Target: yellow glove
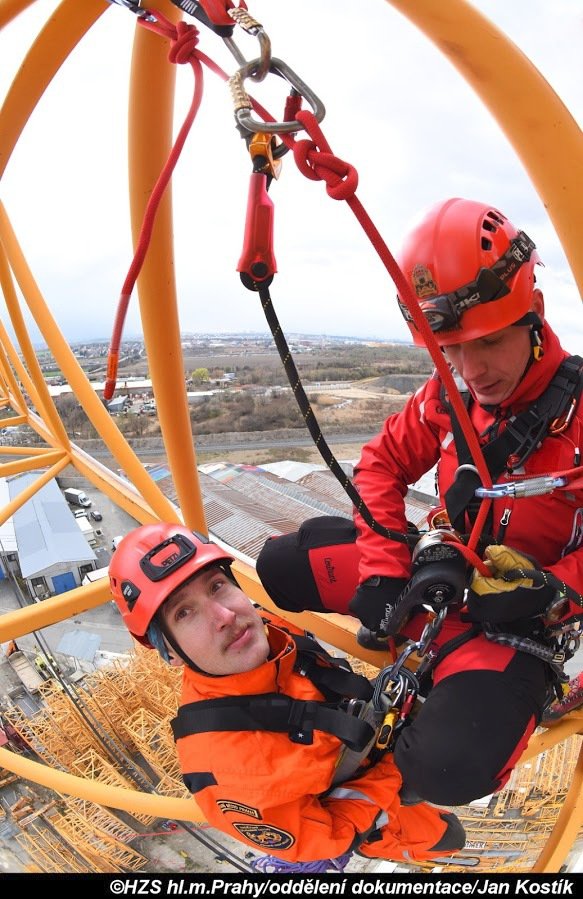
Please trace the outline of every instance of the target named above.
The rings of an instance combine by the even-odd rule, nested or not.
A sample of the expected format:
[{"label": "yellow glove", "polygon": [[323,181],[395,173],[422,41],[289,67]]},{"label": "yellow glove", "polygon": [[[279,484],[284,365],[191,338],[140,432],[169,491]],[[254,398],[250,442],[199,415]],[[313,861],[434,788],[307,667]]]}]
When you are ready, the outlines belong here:
[{"label": "yellow glove", "polygon": [[486,562],[492,573],[491,576],[484,576],[474,569],[471,585],[471,590],[480,595],[496,592],[507,592],[515,590],[518,586],[532,589],[534,585],[531,578],[521,577],[515,580],[504,580],[503,576],[510,572],[534,570],[538,568],[537,564],[527,557],[512,548],[501,545],[489,545],[484,552]]},{"label": "yellow glove", "polygon": [[[543,613],[555,598],[555,588],[545,584],[535,584],[532,578],[525,575],[527,571],[540,570],[537,563],[512,548],[498,545],[491,545],[486,548],[485,553],[486,562],[491,571],[491,575],[486,576],[475,570],[473,574],[467,597],[467,607],[472,620],[479,622],[501,623],[523,618],[534,617]],[[510,574],[514,576],[512,580],[505,579]]]}]

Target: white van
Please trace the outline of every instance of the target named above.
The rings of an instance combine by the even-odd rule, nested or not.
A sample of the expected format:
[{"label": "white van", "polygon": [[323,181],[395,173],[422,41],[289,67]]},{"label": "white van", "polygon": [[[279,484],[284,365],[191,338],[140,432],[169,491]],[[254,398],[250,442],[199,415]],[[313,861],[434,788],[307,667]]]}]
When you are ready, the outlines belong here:
[{"label": "white van", "polygon": [[123,535],[119,535],[112,538],[112,550],[116,550],[121,542],[124,538],[124,536]]},{"label": "white van", "polygon": [[68,503],[72,505],[76,505],[84,507],[90,507],[92,503],[83,491],[73,488],[66,488],[63,492],[63,494]]}]

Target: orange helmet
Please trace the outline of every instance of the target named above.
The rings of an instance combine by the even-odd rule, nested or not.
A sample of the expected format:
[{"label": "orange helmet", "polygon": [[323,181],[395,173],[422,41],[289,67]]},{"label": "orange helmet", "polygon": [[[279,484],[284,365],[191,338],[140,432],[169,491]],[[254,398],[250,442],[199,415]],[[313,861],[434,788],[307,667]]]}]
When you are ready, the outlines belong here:
[{"label": "orange helmet", "polygon": [[147,647],[154,648],[148,633],[151,624],[159,608],[172,593],[196,574],[212,564],[225,563],[230,564],[234,558],[201,535],[193,532],[181,525],[160,522],[139,527],[124,537],[112,557],[109,567],[109,575],[111,591],[126,626],[134,638]]},{"label": "orange helmet", "polygon": [[[454,198],[436,205],[409,235],[398,259],[400,267],[418,298],[422,309],[439,344],[446,346],[479,338],[519,322],[531,307],[534,282],[534,265],[540,261],[533,242],[498,210],[480,202]],[[402,298],[398,297],[399,304],[417,345],[424,346],[424,340],[414,324]]]}]

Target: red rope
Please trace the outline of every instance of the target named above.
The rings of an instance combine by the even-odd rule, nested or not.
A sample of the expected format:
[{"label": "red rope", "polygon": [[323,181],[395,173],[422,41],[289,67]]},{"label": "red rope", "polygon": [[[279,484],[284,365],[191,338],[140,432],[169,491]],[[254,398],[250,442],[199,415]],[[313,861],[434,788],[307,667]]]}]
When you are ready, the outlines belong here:
[{"label": "red rope", "polygon": [[[435,337],[410,286],[379,232],[355,194],[358,183],[358,176],[354,168],[334,155],[313,114],[308,110],[296,112],[296,116],[312,140],[297,140],[294,145],[294,157],[301,172],[311,180],[325,180],[327,193],[333,198],[346,201],[364,230],[396,286],[398,292],[410,312],[414,322],[421,333],[430,354],[442,379],[455,412],[457,416],[483,485],[487,487],[492,487],[491,478],[476,435],[449,366],[445,360]],[[471,551],[477,546],[481,532],[491,501],[487,498],[482,503],[468,542],[468,547]]]},{"label": "red rope", "polygon": [[[289,134],[282,135],[282,140],[293,152],[298,169],[310,180],[324,180],[329,197],[347,202],[372,244],[396,286],[424,340],[444,384],[463,431],[483,485],[491,488],[492,482],[479,443],[451,372],[414,294],[379,232],[356,196],[358,173],[354,167],[334,155],[313,114],[299,108],[301,98],[287,101],[284,119],[297,118],[312,139],[294,140]],[[199,31],[196,27],[181,21],[175,24],[157,11],[152,10],[156,21],[138,20],[140,25],[170,40],[169,60],[176,64],[190,64],[193,69],[195,83],[192,103],[166,163],[157,181],[147,205],[134,257],[121,291],[108,358],[107,376],[103,399],[110,399],[115,389],[121,337],[130,298],[147,252],[158,207],[175,167],[201,103],[203,88],[203,63],[225,81],[229,76],[205,54],[196,49]],[[468,549],[471,553],[477,545],[491,502],[488,498],[482,502],[468,542]],[[217,0],[207,0],[201,4],[212,22],[222,4]],[[262,106],[251,98],[253,109],[267,122],[275,120]],[[239,7],[247,8],[242,0]],[[234,8],[228,0],[227,8]]]},{"label": "red rope", "polygon": [[159,205],[175,168],[201,103],[203,92],[203,71],[201,63],[201,54],[195,49],[198,42],[198,28],[181,21],[175,25],[156,12],[157,22],[150,22],[140,18],[139,24],[171,40],[168,60],[177,64],[190,64],[194,74],[194,92],[192,102],[166,162],[158,178],[147,204],[133,259],[121,290],[108,356],[107,377],[103,395],[106,400],[112,397],[115,389],[121,337],[129,303],[135,284],[141,270],[150,242]]}]

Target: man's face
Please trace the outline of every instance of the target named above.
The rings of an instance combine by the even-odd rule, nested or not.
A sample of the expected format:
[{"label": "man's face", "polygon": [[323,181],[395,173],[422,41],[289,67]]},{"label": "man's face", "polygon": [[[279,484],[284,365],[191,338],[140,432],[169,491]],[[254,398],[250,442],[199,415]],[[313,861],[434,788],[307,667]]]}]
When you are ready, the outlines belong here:
[{"label": "man's face", "polygon": [[250,671],[264,662],[268,658],[269,646],[262,621],[246,596],[217,566],[211,566],[164,603],[161,609],[165,627],[186,655],[205,672],[216,675],[229,675]]},{"label": "man's face", "polygon": [[447,358],[465,382],[481,405],[497,406],[512,394],[522,377],[529,359],[531,351],[529,328],[520,326],[510,326],[484,337],[444,348]]}]

